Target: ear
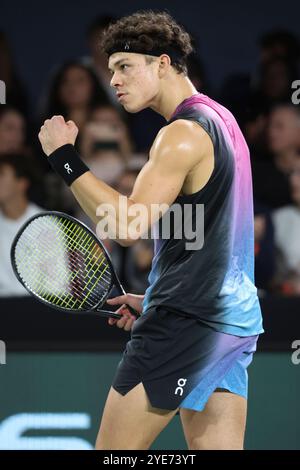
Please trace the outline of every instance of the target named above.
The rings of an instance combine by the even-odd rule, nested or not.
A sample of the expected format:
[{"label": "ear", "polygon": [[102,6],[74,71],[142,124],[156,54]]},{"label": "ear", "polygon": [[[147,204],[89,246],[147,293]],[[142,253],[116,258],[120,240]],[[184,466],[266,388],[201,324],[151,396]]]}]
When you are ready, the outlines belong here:
[{"label": "ear", "polygon": [[166,54],[162,54],[159,58],[159,72],[162,77],[167,71],[168,71],[171,66],[171,61],[170,57]]}]

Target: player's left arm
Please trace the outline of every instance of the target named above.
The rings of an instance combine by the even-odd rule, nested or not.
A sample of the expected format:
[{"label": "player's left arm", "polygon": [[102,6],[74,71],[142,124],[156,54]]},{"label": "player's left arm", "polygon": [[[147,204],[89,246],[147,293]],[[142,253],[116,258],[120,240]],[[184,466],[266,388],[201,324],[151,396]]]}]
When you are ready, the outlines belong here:
[{"label": "player's left arm", "polygon": [[[131,195],[127,198],[122,195],[122,202],[120,206],[120,198],[121,194],[96,177],[89,171],[83,174],[71,184],[71,190],[83,209],[96,224],[104,217],[112,227],[116,225],[117,241],[122,245],[130,245],[155,222],[164,213],[168,210],[169,206],[173,203],[180,192],[186,177],[196,164],[205,159],[209,145],[209,138],[205,131],[197,124],[186,120],[177,120],[164,128],[159,132],[151,149],[149,159],[142,169],[137,178]],[[132,230],[132,222],[138,214],[139,225],[136,231]],[[161,213],[154,210],[159,205],[163,205]],[[58,146],[63,145],[62,139]],[[105,211],[109,206],[111,211]],[[39,134],[42,145],[43,140]],[[131,226],[131,232],[127,231]]]}]

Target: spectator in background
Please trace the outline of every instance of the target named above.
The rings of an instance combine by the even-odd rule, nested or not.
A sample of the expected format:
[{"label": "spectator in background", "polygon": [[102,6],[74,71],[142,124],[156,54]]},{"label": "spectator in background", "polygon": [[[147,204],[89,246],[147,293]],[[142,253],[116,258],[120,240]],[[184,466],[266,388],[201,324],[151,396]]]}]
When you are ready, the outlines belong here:
[{"label": "spectator in background", "polygon": [[272,208],[283,206],[291,203],[288,176],[295,163],[299,158],[300,154],[300,108],[289,103],[276,106],[270,113],[267,134],[268,145],[271,153],[271,159],[266,161],[252,161],[254,192],[255,198],[260,202]]},{"label": "spectator in background", "polygon": [[300,155],[300,108],[289,103],[275,107],[270,116],[270,122],[268,132],[268,137],[270,149],[273,154],[273,161],[278,169],[285,173],[289,173],[293,169],[294,165],[298,160]]},{"label": "spectator in background", "polygon": [[127,128],[115,109],[110,106],[95,108],[91,114],[90,119],[83,128],[80,149],[80,153],[82,157],[95,176],[105,181],[107,184],[114,185],[117,181],[124,169],[126,163],[130,158],[132,149]]},{"label": "spectator in background", "polygon": [[6,36],[4,32],[0,30],[0,79],[4,81],[6,86],[6,102],[27,116],[28,108],[28,100],[26,91],[24,86],[19,78],[15,68],[10,46]]},{"label": "spectator in background", "polygon": [[244,109],[254,104],[259,107],[260,113],[265,114],[276,104],[281,100],[289,99],[291,94],[291,82],[299,77],[299,70],[300,46],[299,39],[295,35],[287,31],[281,30],[273,30],[263,35],[259,41],[259,47],[258,66],[253,73],[237,73],[227,77],[221,87],[220,94],[220,101],[233,112],[240,124],[243,125]]},{"label": "spectator in background", "polygon": [[[39,172],[42,168],[41,160],[36,159],[32,148],[27,144],[26,127],[25,117],[15,108],[8,105],[0,105],[0,155],[20,154],[31,158],[28,160]],[[42,177],[39,180],[31,191],[31,199],[39,205],[44,205],[45,201],[45,190]]]},{"label": "spectator in background", "polygon": [[269,110],[275,105],[281,102],[290,100],[291,94],[291,88],[292,82],[298,78],[298,69],[296,64],[285,58],[275,57],[261,64],[259,71],[258,82],[251,99],[260,103],[261,109],[262,111]]},{"label": "spectator in background", "polygon": [[262,111],[269,110],[281,101],[290,100],[291,92],[291,85],[294,79],[298,79],[299,73],[300,45],[299,38],[287,31],[283,30],[273,30],[262,36],[259,42],[260,49],[259,54],[259,64],[256,75],[252,81],[252,100],[256,100],[260,104]]},{"label": "spectator in background", "polygon": [[[76,61],[72,61],[62,65],[54,77],[51,83],[48,95],[45,115],[45,119],[55,115],[62,115],[66,120],[73,120],[79,128],[79,137],[75,146],[80,146],[82,130],[89,120],[91,113],[95,106],[107,103],[106,97],[99,85],[98,80],[94,72],[88,67]],[[50,171],[50,167],[45,159],[41,158],[41,162],[43,162],[43,169],[46,195],[45,200],[45,205],[53,210],[61,210],[72,214],[74,210],[74,198],[64,196],[67,192],[61,179]],[[39,153],[41,152],[40,146],[38,147]]]},{"label": "spectator in background", "polygon": [[21,285],[16,278],[11,267],[10,258],[10,248],[16,233],[29,218],[42,210],[39,206],[30,202],[28,194],[30,187],[34,182],[33,166],[32,163],[26,155],[16,154],[0,155],[0,260],[0,297],[22,295],[27,295],[26,291]]},{"label": "spectator in background", "polygon": [[99,86],[98,80],[94,72],[88,67],[76,61],[64,63],[54,77],[51,84],[48,95],[48,102],[45,113],[46,119],[54,115],[62,115],[67,120],[73,120],[78,127],[80,131],[89,119],[92,110],[96,105],[108,103],[105,95]]},{"label": "spectator in background", "polygon": [[116,142],[124,160],[129,161],[130,158],[133,152],[133,145],[129,130],[119,111],[113,106],[108,104],[108,105],[99,106],[95,107],[91,113],[89,121],[85,125],[83,132],[81,148],[82,156],[90,153],[89,147],[92,142],[103,141]]},{"label": "spectator in background", "polygon": [[256,203],[255,206],[254,229],[255,241],[255,279],[257,288],[261,290],[269,290],[272,288],[272,284],[275,268],[275,256],[274,233],[274,229],[270,211],[265,207],[260,204]]},{"label": "spectator in background", "polygon": [[275,229],[275,243],[278,250],[278,254],[277,273],[276,280],[282,292],[288,294],[300,295],[300,157],[294,164],[289,178],[293,204],[273,211],[273,221]]},{"label": "spectator in background", "polygon": [[7,105],[0,105],[0,154],[8,154],[17,152],[24,153],[29,153],[29,150],[26,146],[26,125],[24,116],[15,108],[11,106]]},{"label": "spectator in background", "polygon": [[273,59],[278,57],[286,59],[294,63],[298,63],[300,56],[300,46],[299,39],[292,33],[288,31],[284,30],[274,30],[265,34],[261,37],[259,42],[260,46],[260,63],[265,63]]},{"label": "spectator in background", "polygon": [[111,76],[107,64],[107,58],[100,48],[101,38],[103,32],[116,18],[108,14],[106,15],[102,15],[96,18],[89,26],[87,32],[87,39],[90,55],[80,59],[82,63],[92,69],[98,78],[100,86],[108,101],[113,105],[121,108],[114,91],[110,86]]},{"label": "spectator in background", "polygon": [[249,148],[251,159],[252,161],[256,160],[260,161],[266,159],[270,159],[267,143],[267,129],[268,117],[266,113],[262,111],[258,103],[252,102],[246,104],[242,114],[240,116],[240,120],[243,132]]}]

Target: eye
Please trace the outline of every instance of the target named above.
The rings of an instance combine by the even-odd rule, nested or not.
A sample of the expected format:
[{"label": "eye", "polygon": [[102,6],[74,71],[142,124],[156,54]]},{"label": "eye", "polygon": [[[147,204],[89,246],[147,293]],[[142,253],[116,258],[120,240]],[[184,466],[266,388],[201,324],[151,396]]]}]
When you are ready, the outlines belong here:
[{"label": "eye", "polygon": [[123,64],[120,66],[121,70],[125,70],[129,65],[127,64]]}]

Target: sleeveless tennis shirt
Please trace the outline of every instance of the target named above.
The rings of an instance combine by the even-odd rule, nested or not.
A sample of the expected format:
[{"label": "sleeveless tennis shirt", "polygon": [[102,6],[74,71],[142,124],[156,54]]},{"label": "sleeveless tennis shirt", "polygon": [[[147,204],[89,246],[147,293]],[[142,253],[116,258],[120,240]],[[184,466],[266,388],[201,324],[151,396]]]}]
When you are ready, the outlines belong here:
[{"label": "sleeveless tennis shirt", "polygon": [[[254,281],[254,232],[252,182],[249,152],[246,142],[233,115],[225,108],[205,95],[198,93],[183,101],[176,109],[168,124],[179,119],[186,119],[198,123],[210,136],[214,151],[214,168],[210,179],[202,189],[191,195],[178,196],[169,210],[157,223],[155,228],[154,253],[149,279],[149,286],[146,291],[143,306],[143,315],[152,307],[163,306],[171,312],[198,319],[218,331],[239,336],[252,336],[263,332],[261,312]],[[168,220],[169,234],[165,237],[163,223]],[[194,248],[191,249],[191,233],[194,233]]]}]

